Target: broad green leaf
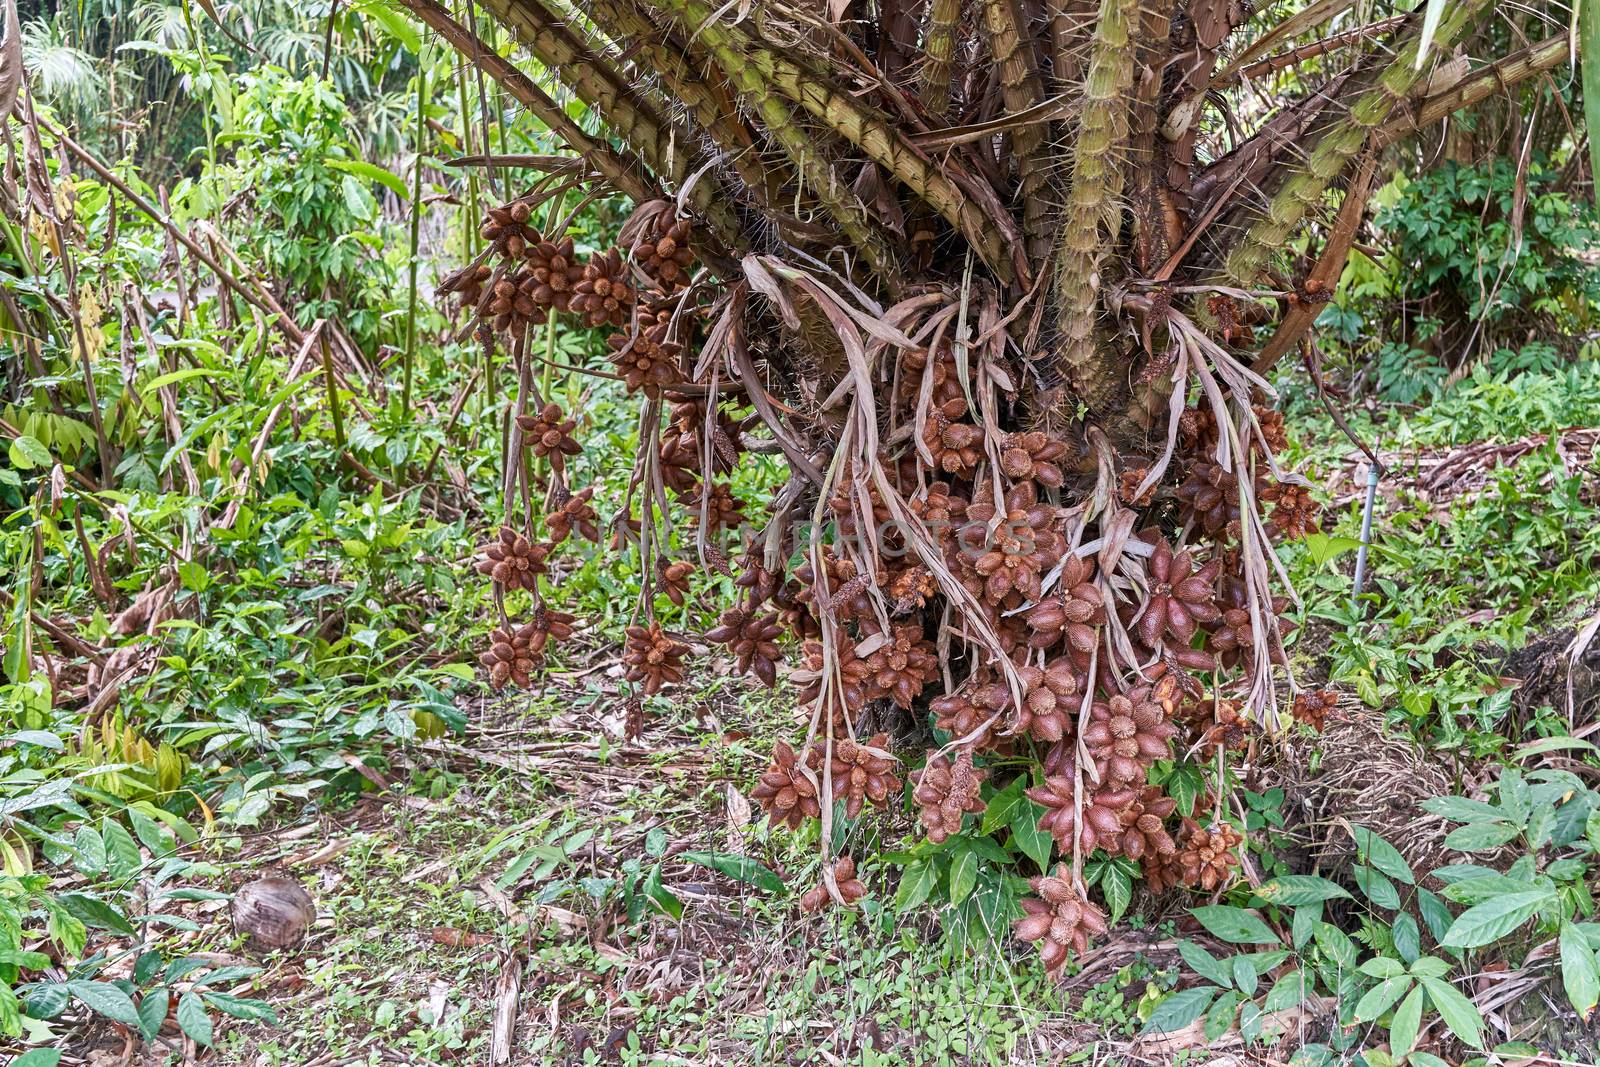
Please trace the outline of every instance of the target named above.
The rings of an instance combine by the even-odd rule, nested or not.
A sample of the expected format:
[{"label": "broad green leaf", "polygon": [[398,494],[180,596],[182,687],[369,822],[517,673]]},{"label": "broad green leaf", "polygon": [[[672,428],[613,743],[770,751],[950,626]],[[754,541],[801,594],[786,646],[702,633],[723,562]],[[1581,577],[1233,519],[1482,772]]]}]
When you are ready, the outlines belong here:
[{"label": "broad green leaf", "polygon": [[1221,990],[1214,986],[1199,986],[1174,992],[1161,1001],[1153,1011],[1146,1026],[1146,1032],[1166,1032],[1181,1029],[1193,1023],[1203,1015],[1214,998]]},{"label": "broad green leaf", "polygon": [[67,911],[90,927],[104,929],[127,936],[134,936],[136,932],[134,927],[118,909],[104,900],[82,893],[70,892],[61,894],[58,898],[61,904]]},{"label": "broad green leaf", "polygon": [[1423,988],[1419,985],[1412,989],[1396,1009],[1391,1024],[1391,1053],[1399,1058],[1409,1053],[1415,1044],[1420,1025],[1425,996]]},{"label": "broad green leaf", "polygon": [[937,880],[937,873],[931,863],[923,861],[908,865],[902,875],[894,902],[894,908],[897,913],[902,913],[918,906],[927,900]]},{"label": "broad green leaf", "polygon": [[1386,1013],[1415,982],[1409,974],[1382,980],[1367,991],[1357,1003],[1354,1018],[1360,1022],[1370,1022],[1376,1020]]},{"label": "broad green leaf", "polygon": [[1596,955],[1582,932],[1572,924],[1564,922],[1560,927],[1559,942],[1562,982],[1570,1003],[1586,1023],[1600,998],[1600,973],[1596,966]]},{"label": "broad green leaf", "polygon": [[681,854],[681,859],[715,870],[739,881],[754,885],[766,892],[780,892],[784,883],[777,874],[759,862],[749,857],[735,854],[710,851],[689,851]]},{"label": "broad green leaf", "polygon": [[89,875],[95,875],[105,870],[107,859],[106,846],[100,834],[92,827],[85,825],[78,828],[73,840],[74,853],[74,864],[80,872]]},{"label": "broad green leaf", "polygon": [[1181,957],[1195,973],[1222,986],[1231,985],[1231,975],[1228,967],[1199,945],[1191,941],[1184,940],[1179,942],[1178,949]]},{"label": "broad green leaf", "polygon": [[1406,968],[1399,960],[1383,956],[1376,956],[1362,963],[1359,968],[1362,973],[1374,978],[1389,979],[1401,977],[1408,973]]},{"label": "broad green leaf", "polygon": [[1297,969],[1288,972],[1277,979],[1269,990],[1262,1003],[1263,1010],[1269,1013],[1288,1009],[1297,1006],[1303,1001],[1305,994],[1305,978],[1303,972]]},{"label": "broad green leaf", "polygon": [[1229,990],[1223,992],[1207,1011],[1203,1031],[1207,1041],[1215,1042],[1232,1026],[1238,1005],[1243,998],[1236,992]]},{"label": "broad green leaf", "polygon": [[38,1048],[25,1052],[11,1062],[10,1067],[58,1067],[62,1053],[59,1049]]},{"label": "broad green leaf", "polygon": [[1409,967],[1410,974],[1420,977],[1442,977],[1448,973],[1450,965],[1444,960],[1431,956],[1426,956],[1415,960]]},{"label": "broad green leaf", "polygon": [[420,53],[423,44],[421,33],[412,22],[386,0],[357,0],[355,7],[364,15],[380,25],[386,33],[397,41],[406,49],[415,54]]},{"label": "broad green leaf", "polygon": [[1552,751],[1577,749],[1585,751],[1595,751],[1597,746],[1590,742],[1569,736],[1554,736],[1539,739],[1520,746],[1512,753],[1512,758],[1519,762],[1527,758]]},{"label": "broad green leaf", "polygon": [[161,375],[147,382],[140,390],[141,395],[148,396],[163,387],[198,377],[212,378],[226,376],[224,371],[202,367],[188,367]]},{"label": "broad green leaf", "polygon": [[1113,862],[1106,869],[1101,881],[1101,886],[1109,911],[1108,921],[1114,925],[1119,921],[1131,901],[1132,893],[1132,880],[1127,871]]},{"label": "broad green leaf", "polygon": [[1402,913],[1396,916],[1391,928],[1392,937],[1396,951],[1408,965],[1417,961],[1421,951],[1420,928],[1415,918],[1408,913]]},{"label": "broad green leaf", "polygon": [[1048,872],[1053,840],[1049,832],[1039,829],[1038,820],[1043,811],[1042,807],[1035,802],[1024,798],[1023,802],[1018,806],[1010,825],[1013,836],[1021,850],[1034,861],[1042,871]]},{"label": "broad green leaf", "polygon": [[1441,944],[1447,947],[1472,948],[1484,946],[1510,933],[1531,917],[1551,900],[1551,894],[1543,889],[1529,892],[1505,894],[1471,907],[1455,919]]},{"label": "broad green leaf", "polygon": [[80,980],[72,980],[64,983],[68,992],[93,1011],[105,1017],[132,1027],[140,1027],[141,1021],[138,1012],[132,1000],[119,987],[107,982]]},{"label": "broad green leaf", "polygon": [[1352,874],[1359,888],[1372,904],[1387,910],[1398,910],[1401,904],[1398,891],[1390,880],[1373,868],[1363,864],[1359,864],[1354,867]]},{"label": "broad green leaf", "polygon": [[1344,971],[1351,972],[1357,968],[1359,961],[1359,951],[1352,940],[1334,925],[1325,922],[1319,924],[1315,936],[1318,947]]},{"label": "broad green leaf", "polygon": [[210,1047],[213,1040],[213,1024],[204,1002],[198,993],[189,990],[180,996],[176,1011],[176,1018],[181,1030],[199,1045]]},{"label": "broad green leaf", "polygon": [[1191,913],[1211,933],[1229,943],[1275,944],[1281,942],[1279,938],[1256,912],[1240,908],[1221,905],[1209,905],[1191,909]]},{"label": "broad green leaf", "polygon": [[1285,906],[1299,906],[1339,898],[1349,898],[1349,892],[1330,880],[1313,875],[1285,875],[1273,879],[1265,883],[1256,890],[1256,895],[1268,903]]},{"label": "broad green leaf", "polygon": [[1449,982],[1441,978],[1421,977],[1419,981],[1427,991],[1430,999],[1451,1031],[1468,1046],[1479,1049],[1482,1045],[1483,1020],[1476,1006]]},{"label": "broad green leaf", "polygon": [[1320,567],[1343,555],[1360,548],[1361,542],[1353,538],[1317,533],[1308,534],[1302,541],[1313,563]]},{"label": "broad green leaf", "polygon": [[337,159],[327,159],[328,165],[334,169],[378,182],[395,193],[403,201],[410,200],[410,191],[404,179],[383,167],[363,160]]},{"label": "broad green leaf", "polygon": [[24,435],[12,440],[7,451],[12,466],[19,470],[28,470],[40,467],[49,467],[52,463],[51,454],[42,442],[32,436]]},{"label": "broad green leaf", "polygon": [[139,847],[131,834],[120,823],[108,817],[102,821],[101,833],[106,845],[108,860],[112,872],[119,877],[125,877],[139,870],[142,864],[142,859]]},{"label": "broad green leaf", "polygon": [[1429,798],[1420,805],[1426,811],[1455,822],[1472,823],[1503,820],[1504,816],[1500,808],[1486,803],[1468,798],[1455,796]]},{"label": "broad green leaf", "polygon": [[1456,829],[1446,836],[1444,843],[1446,847],[1458,851],[1475,852],[1492,850],[1514,839],[1521,832],[1518,827],[1506,822],[1487,822],[1469,824]]},{"label": "broad green leaf", "polygon": [[141,998],[137,1008],[140,1019],[140,1028],[147,1040],[154,1040],[168,1014],[170,1001],[170,993],[164,985],[146,991]]},{"label": "broad green leaf", "polygon": [[1315,934],[1323,913],[1323,906],[1321,901],[1298,907],[1294,910],[1291,930],[1293,947],[1298,950],[1303,948]]},{"label": "broad green leaf", "polygon": [[1248,955],[1240,955],[1234,957],[1232,961],[1232,983],[1236,989],[1246,997],[1254,996],[1258,983],[1259,976],[1253,962]]},{"label": "broad green leaf", "polygon": [[969,848],[964,848],[957,851],[951,862],[948,885],[949,901],[951,905],[958,905],[967,899],[976,883],[979,860],[977,855]]},{"label": "broad green leaf", "polygon": [[206,991],[203,996],[207,1004],[231,1016],[243,1019],[262,1022],[272,1026],[278,1026],[278,1018],[274,1009],[266,1002],[258,999],[240,998],[225,994]]},{"label": "broad green leaf", "polygon": [[1391,878],[1409,885],[1415,883],[1415,877],[1410,867],[1396,848],[1382,837],[1364,827],[1358,825],[1351,828],[1359,853],[1375,868]]},{"label": "broad green leaf", "polygon": [[1026,776],[1017,776],[1005,789],[998,792],[988,801],[981,822],[980,833],[985,836],[991,835],[998,829],[1009,824],[1015,815],[1018,808],[1025,800],[1024,790],[1027,784]]}]

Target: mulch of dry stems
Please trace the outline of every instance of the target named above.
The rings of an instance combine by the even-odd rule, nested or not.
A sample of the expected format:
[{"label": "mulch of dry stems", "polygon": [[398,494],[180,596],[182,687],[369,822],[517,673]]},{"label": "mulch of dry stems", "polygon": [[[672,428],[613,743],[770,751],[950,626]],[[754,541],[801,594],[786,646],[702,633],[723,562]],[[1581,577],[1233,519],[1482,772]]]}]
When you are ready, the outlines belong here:
[{"label": "mulch of dry stems", "polygon": [[[1403,488],[1435,507],[1442,508],[1459,498],[1477,495],[1493,484],[1498,469],[1514,467],[1528,456],[1539,453],[1552,443],[1568,474],[1596,470],[1596,454],[1600,447],[1600,428],[1577,427],[1550,434],[1535,434],[1507,442],[1486,441],[1402,451],[1380,451],[1377,455],[1385,470],[1379,491],[1391,499]],[[1343,465],[1335,470],[1326,488],[1333,506],[1339,508],[1364,497],[1371,460],[1358,452],[1347,455]]]}]

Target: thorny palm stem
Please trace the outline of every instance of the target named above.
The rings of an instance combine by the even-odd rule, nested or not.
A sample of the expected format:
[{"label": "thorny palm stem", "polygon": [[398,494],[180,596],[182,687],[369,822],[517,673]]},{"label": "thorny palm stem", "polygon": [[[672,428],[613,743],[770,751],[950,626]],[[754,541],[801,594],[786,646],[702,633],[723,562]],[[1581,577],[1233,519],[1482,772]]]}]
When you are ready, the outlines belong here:
[{"label": "thorny palm stem", "polygon": [[[1427,67],[1418,65],[1420,34],[1411,34],[1378,79],[1351,107],[1348,115],[1329,128],[1318,141],[1306,161],[1269,202],[1264,213],[1227,257],[1219,283],[1248,287],[1263,273],[1272,255],[1281,250],[1308,212],[1321,203],[1325,193],[1352,163],[1374,133],[1423,78]],[[1433,45],[1435,56],[1449,47],[1473,20],[1473,16],[1488,0],[1463,0],[1441,20]]]},{"label": "thorny palm stem", "polygon": [[[1124,174],[1120,158],[1129,136],[1128,98],[1135,56],[1133,28],[1139,15],[1139,0],[1102,0],[1082,102],[1082,113],[1057,254],[1054,284],[1060,335],[1055,352],[1056,369],[1091,412],[1106,409],[1119,392],[1119,369],[1111,359],[1100,357],[1097,343],[1101,263],[1108,251],[1107,232],[1114,241],[1119,231]],[[1052,416],[1063,421],[1066,391],[1057,390]]]},{"label": "thorny palm stem", "polygon": [[[1043,95],[1034,49],[1026,35],[1027,23],[1015,0],[985,0],[983,7],[984,24],[990,39],[990,48],[998,68],[1007,113],[1019,113],[1040,102]],[[1046,191],[1050,176],[1049,161],[1040,155],[1047,139],[1048,124],[1033,123],[1014,128],[1010,134],[1011,144],[1017,159],[1019,182],[1017,197],[1023,204],[1023,227],[1029,262],[1037,265],[1048,258],[1052,237],[1048,230],[1050,211]]]}]

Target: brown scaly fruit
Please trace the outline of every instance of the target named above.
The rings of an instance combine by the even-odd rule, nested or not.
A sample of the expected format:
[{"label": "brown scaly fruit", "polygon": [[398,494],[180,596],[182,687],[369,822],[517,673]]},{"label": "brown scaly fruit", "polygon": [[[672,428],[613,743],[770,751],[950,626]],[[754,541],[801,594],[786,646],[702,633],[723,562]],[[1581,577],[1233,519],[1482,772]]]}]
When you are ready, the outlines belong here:
[{"label": "brown scaly fruit", "polygon": [[576,260],[572,238],[566,237],[558,242],[540,241],[527,252],[527,275],[530,281],[529,296],[542,309],[563,312],[570,310],[572,296],[583,273],[583,268]]},{"label": "brown scaly fruit", "polygon": [[974,424],[949,418],[938,408],[930,412],[922,433],[922,441],[927,447],[936,468],[944,474],[963,477],[971,473],[983,456],[983,431]]},{"label": "brown scaly fruit", "polygon": [[588,326],[595,327],[609,325],[621,327],[628,323],[639,296],[629,280],[627,265],[619,251],[614,249],[604,255],[592,257],[584,266],[582,275],[575,287],[570,302],[570,310],[581,317]]},{"label": "brown scaly fruit", "polygon": [[[1206,650],[1219,659],[1223,666],[1231,668],[1242,662],[1249,664],[1254,659],[1256,630],[1248,604],[1247,588],[1243,579],[1230,573],[1223,576],[1218,601],[1222,612],[1215,631],[1207,636]],[[1272,615],[1277,616],[1280,635],[1289,633],[1295,626],[1281,617],[1291,605],[1287,597],[1273,596],[1271,604]],[[1281,643],[1269,640],[1269,659],[1277,664],[1285,661]]]},{"label": "brown scaly fruit", "polygon": [[892,772],[896,761],[887,751],[888,735],[880,732],[863,745],[850,737],[835,741],[830,768],[833,800],[845,799],[845,817],[854,819],[867,801],[877,806],[885,806],[890,795],[901,789],[900,779]]},{"label": "brown scaly fruit", "polygon": [[1151,485],[1140,494],[1139,488],[1149,474],[1151,468],[1141,466],[1123,470],[1119,476],[1119,498],[1127,507],[1145,507],[1153,501],[1156,485]]},{"label": "brown scaly fruit", "polygon": [[[856,654],[854,643],[842,631],[836,634],[835,650],[838,663],[838,685],[830,688],[842,702],[844,710],[854,713],[864,707],[869,697],[869,672],[864,660]],[[797,688],[797,701],[806,719],[823,692],[824,670],[823,644],[819,641],[806,641],[804,648],[805,664],[790,675]],[[846,725],[840,708],[834,706],[826,709],[826,726],[837,735]]]},{"label": "brown scaly fruit", "polygon": [[632,246],[631,255],[638,267],[665,292],[669,294],[687,286],[690,279],[690,270],[695,258],[690,246],[691,224],[690,219],[681,219],[642,237]]},{"label": "brown scaly fruit", "polygon": [[1240,863],[1238,852],[1244,837],[1228,823],[1219,823],[1209,828],[1203,828],[1188,822],[1189,830],[1175,859],[1180,882],[1185,885],[1211,892],[1231,884],[1234,870]]},{"label": "brown scaly fruit", "polygon": [[593,486],[588,486],[563,500],[557,510],[546,516],[546,529],[553,545],[558,545],[565,541],[575,529],[585,538],[597,544],[600,540],[599,515],[592,505]]},{"label": "brown scaly fruit", "polygon": [[719,625],[706,633],[706,640],[727,645],[736,660],[737,669],[742,673],[752,673],[769,688],[776,685],[777,664],[782,654],[777,641],[783,630],[775,613],[754,614],[736,606],[724,612]]},{"label": "brown scaly fruit", "polygon": [[1025,734],[1040,742],[1054,743],[1071,733],[1083,699],[1084,684],[1073,664],[1065,656],[1049,662],[1042,668],[1030,665],[1019,668],[1024,690],[1024,698],[1012,733]]},{"label": "brown scaly fruit", "polygon": [[685,507],[693,514],[704,512],[708,529],[714,531],[738,527],[743,520],[743,502],[733,495],[731,488],[724,482],[698,483],[684,498]]},{"label": "brown scaly fruit", "polygon": [[523,627],[521,632],[527,636],[529,651],[536,657],[541,656],[550,641],[565,641],[573,635],[576,619],[575,615],[550,608],[542,604],[534,609],[531,621]]},{"label": "brown scaly fruit", "polygon": [[665,685],[683,682],[685,675],[683,659],[687,646],[673,639],[655,621],[646,626],[635,625],[626,628],[626,641],[623,657],[627,681],[642,685],[643,695],[652,695],[660,691]]},{"label": "brown scaly fruit", "polygon": [[1074,650],[1083,653],[1092,652],[1099,637],[1094,628],[1106,622],[1103,597],[1093,581],[1095,565],[1093,560],[1070,555],[1064,563],[1057,589],[1027,612],[1026,620],[1031,633],[1029,645],[1036,648],[1052,648],[1063,640]]},{"label": "brown scaly fruit", "polygon": [[508,590],[525,589],[532,591],[537,589],[537,578],[548,571],[547,561],[553,545],[531,542],[523,535],[508,527],[502,527],[498,539],[479,548],[485,558],[475,564],[477,570]]},{"label": "brown scaly fruit", "polygon": [[1268,532],[1288,540],[1299,540],[1318,531],[1321,508],[1313,499],[1309,487],[1291,483],[1272,482],[1261,489],[1259,495],[1261,502],[1273,504],[1273,509],[1267,527]]},{"label": "brown scaly fruit", "polygon": [[1262,438],[1273,453],[1281,452],[1288,447],[1288,439],[1283,412],[1257,404],[1252,407],[1260,428]]},{"label": "brown scaly fruit", "polygon": [[920,809],[920,819],[926,830],[928,840],[937,844],[960,832],[964,814],[984,812],[986,804],[980,797],[980,784],[987,776],[987,771],[974,768],[971,748],[961,748],[953,763],[937,753],[930,752],[924,768],[913,775],[913,799]]},{"label": "brown scaly fruit", "polygon": [[621,333],[612,335],[606,340],[612,351],[611,360],[617,367],[629,392],[641,392],[648,397],[657,397],[663,387],[677,384],[683,380],[679,362],[683,346],[677,342],[667,340],[666,328],[658,326],[631,334]]},{"label": "brown scaly fruit", "polygon": [[456,297],[458,309],[476,307],[482,299],[485,287],[489,282],[493,274],[492,268],[485,262],[461,268],[447,276],[436,286],[436,295],[441,296],[452,295]]},{"label": "brown scaly fruit", "polygon": [[[1010,691],[1005,682],[976,678],[969,681],[955,692],[935,699],[930,705],[936,726],[958,739],[970,739],[972,743],[981,746],[993,740],[1003,720],[1003,712],[1012,704]],[[982,733],[974,734],[982,728]]]},{"label": "brown scaly fruit", "polygon": [[1204,759],[1216,754],[1218,749],[1241,750],[1249,744],[1251,724],[1243,714],[1238,702],[1228,699],[1214,699],[1209,693],[1182,705],[1179,715],[1189,733],[1191,748]]},{"label": "brown scaly fruit", "polygon": [[[1032,483],[1023,483],[1008,492],[999,510],[991,499],[981,498],[967,508],[967,524],[961,532],[961,552],[964,568],[963,583],[974,596],[997,606],[1014,590],[1026,600],[1040,599],[1042,576],[1060,559],[1064,544],[1055,529],[1052,511],[1039,503]],[[992,534],[986,526],[1001,509],[1001,519]]]},{"label": "brown scaly fruit", "polygon": [[903,616],[911,614],[926,606],[939,592],[937,580],[927,566],[921,563],[913,563],[890,571],[884,590],[891,616]]},{"label": "brown scaly fruit", "polygon": [[1170,545],[1154,531],[1148,531],[1140,537],[1154,547],[1147,565],[1150,582],[1148,598],[1136,623],[1137,633],[1152,649],[1165,634],[1174,639],[1179,647],[1188,647],[1199,625],[1214,623],[1221,614],[1214,602],[1214,584],[1222,565],[1215,559],[1197,568],[1189,549],[1174,553]]},{"label": "brown scaly fruit", "polygon": [[491,321],[493,329],[514,338],[530,325],[547,321],[549,308],[535,299],[536,284],[528,268],[519,266],[513,270],[502,269],[497,272],[485,289],[478,305],[479,314]]},{"label": "brown scaly fruit", "polygon": [[497,691],[512,682],[522,688],[530,688],[532,672],[539,666],[540,656],[530,647],[538,632],[529,626],[496,628],[488,635],[489,648],[479,656],[479,662],[490,672],[490,684]]},{"label": "brown scaly fruit", "polygon": [[657,558],[658,588],[671,602],[680,607],[684,606],[690,591],[690,579],[695,570],[694,564],[684,561],[676,561],[668,562],[664,559]]},{"label": "brown scaly fruit", "polygon": [[[892,626],[889,633],[863,660],[868,687],[868,699],[889,698],[899,707],[909,710],[923,690],[938,674],[939,662],[935,647],[924,637],[921,621]],[[864,639],[857,648],[858,654],[867,643]]]},{"label": "brown scaly fruit", "polygon": [[806,818],[820,818],[821,812],[817,787],[807,775],[794,751],[781,739],[774,745],[774,758],[752,792],[752,797],[769,816],[772,823],[785,825],[797,831]]},{"label": "brown scaly fruit", "polygon": [[1038,821],[1038,828],[1052,837],[1063,852],[1070,852],[1076,834],[1080,850],[1085,855],[1099,847],[1113,841],[1122,830],[1124,813],[1137,797],[1137,790],[1125,787],[1095,787],[1086,779],[1082,782],[1083,820],[1079,822],[1075,780],[1069,762],[1064,774],[1047,775],[1043,785],[1026,789],[1026,795],[1046,809]]},{"label": "brown scaly fruit", "polygon": [[1168,856],[1176,854],[1177,846],[1165,828],[1164,821],[1176,810],[1176,802],[1165,795],[1159,786],[1145,786],[1122,813],[1122,825],[1118,832],[1102,843],[1110,855],[1123,854],[1136,861],[1150,854]]},{"label": "brown scaly fruit", "polygon": [[480,230],[480,236],[491,245],[495,254],[510,260],[518,260],[524,257],[530,247],[539,241],[539,234],[528,223],[531,213],[531,204],[523,199],[490,208]]},{"label": "brown scaly fruit", "polygon": [[699,479],[702,460],[698,442],[693,436],[669,431],[665,433],[660,442],[658,467],[664,487],[682,496],[692,492]]},{"label": "brown scaly fruit", "polygon": [[[834,881],[846,906],[852,907],[866,894],[865,886],[857,879],[853,859],[846,855],[838,857],[833,868]],[[832,905],[834,900],[823,881],[802,896],[799,907],[803,914],[812,914]]]},{"label": "brown scaly fruit", "polygon": [[1031,480],[1046,488],[1059,488],[1065,479],[1057,462],[1068,453],[1068,445],[1042,431],[1011,432],[1001,443],[1000,469],[1014,482]]},{"label": "brown scaly fruit", "polygon": [[1141,686],[1125,694],[1118,694],[1103,702],[1097,700],[1091,708],[1090,719],[1082,734],[1082,741],[1093,759],[1101,782],[1109,786],[1143,784],[1147,768],[1156,760],[1170,757],[1170,739],[1177,733],[1162,705],[1152,698],[1151,686]]},{"label": "brown scaly fruit", "polygon": [[1021,898],[1020,904],[1026,914],[1013,925],[1014,935],[1026,943],[1042,942],[1039,952],[1047,974],[1056,975],[1067,961],[1069,952],[1082,953],[1087,950],[1090,937],[1102,936],[1108,931],[1104,913],[1072,887],[1069,864],[1061,863],[1053,876],[1042,876],[1031,879],[1030,886],[1038,896]]},{"label": "brown scaly fruit", "polygon": [[[868,618],[874,613],[868,577],[859,571],[854,561],[836,556],[831,545],[822,548],[822,560],[826,575],[826,608],[836,620],[841,622]],[[818,586],[816,572],[808,555],[794,573],[800,587],[794,597],[798,602],[807,606],[813,616],[820,619],[823,609],[823,590]]]},{"label": "brown scaly fruit", "polygon": [[1338,691],[1330,689],[1303,690],[1296,695],[1292,707],[1292,716],[1298,721],[1310,726],[1314,731],[1321,732],[1324,728],[1328,714],[1337,708],[1338,700]]},{"label": "brown scaly fruit", "polygon": [[563,472],[566,457],[579,455],[583,449],[572,435],[576,427],[576,420],[567,417],[560,405],[550,401],[536,412],[517,416],[517,422],[534,454],[550,460],[552,470]]},{"label": "brown scaly fruit", "polygon": [[1191,465],[1188,476],[1175,492],[1181,504],[1180,514],[1187,521],[1192,519],[1206,533],[1219,540],[1234,540],[1239,536],[1240,502],[1238,480],[1234,474],[1211,462],[1201,461]]}]

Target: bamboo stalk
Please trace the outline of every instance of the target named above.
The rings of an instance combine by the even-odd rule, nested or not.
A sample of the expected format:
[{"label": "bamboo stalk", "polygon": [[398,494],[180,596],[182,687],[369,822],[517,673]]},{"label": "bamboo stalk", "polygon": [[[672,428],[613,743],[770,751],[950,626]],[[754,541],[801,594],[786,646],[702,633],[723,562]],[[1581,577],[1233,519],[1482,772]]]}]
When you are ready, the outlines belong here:
[{"label": "bamboo stalk", "polygon": [[411,411],[416,341],[416,322],[418,310],[418,287],[421,204],[424,139],[426,130],[425,109],[426,71],[419,58],[416,101],[418,119],[416,137],[409,242],[409,290],[402,392],[402,420],[409,421]]}]

